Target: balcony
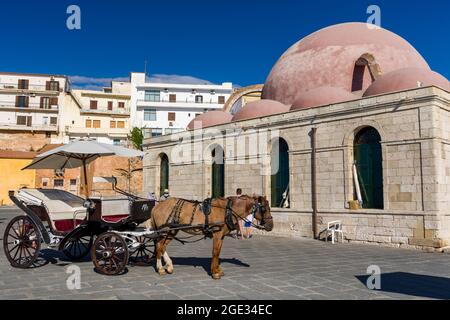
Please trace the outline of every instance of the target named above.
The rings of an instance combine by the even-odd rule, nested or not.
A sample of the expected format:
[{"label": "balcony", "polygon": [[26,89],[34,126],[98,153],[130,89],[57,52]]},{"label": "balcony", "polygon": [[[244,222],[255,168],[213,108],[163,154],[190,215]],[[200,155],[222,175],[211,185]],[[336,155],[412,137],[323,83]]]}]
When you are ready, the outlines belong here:
[{"label": "balcony", "polygon": [[87,135],[91,136],[102,135],[106,135],[112,137],[125,137],[129,134],[130,130],[129,128],[105,128],[107,127],[93,128],[80,127],[70,126],[66,126],[65,129],[66,134],[71,135]]},{"label": "balcony", "polygon": [[156,100],[152,100],[138,99],[137,104],[138,107],[165,107],[182,108],[215,109],[219,109],[223,108],[223,104],[213,100],[198,102],[192,99],[178,100],[160,99]]},{"label": "balcony", "polygon": [[129,116],[130,114],[130,108],[128,107],[123,108],[115,107],[111,109],[100,108],[98,109],[92,109],[83,106],[83,107],[80,111],[81,114],[99,114],[101,115],[105,114],[117,116]]},{"label": "balcony", "polygon": [[0,101],[0,111],[9,111],[30,112],[39,112],[58,113],[59,107],[58,105],[48,105],[44,106],[39,103],[29,103],[25,106],[18,106],[14,103],[16,102],[8,101]]},{"label": "balcony", "polygon": [[0,83],[0,93],[22,94],[37,93],[48,95],[59,95],[59,93],[64,92],[63,88],[59,88],[58,90],[46,90],[46,85],[30,85],[29,84],[27,88],[19,88],[19,87],[18,83]]},{"label": "balcony", "polygon": [[58,128],[57,124],[52,125],[44,123],[39,124],[25,125],[19,125],[15,123],[12,123],[0,122],[0,130],[21,131],[31,131],[35,132],[40,131],[53,132],[57,132]]}]

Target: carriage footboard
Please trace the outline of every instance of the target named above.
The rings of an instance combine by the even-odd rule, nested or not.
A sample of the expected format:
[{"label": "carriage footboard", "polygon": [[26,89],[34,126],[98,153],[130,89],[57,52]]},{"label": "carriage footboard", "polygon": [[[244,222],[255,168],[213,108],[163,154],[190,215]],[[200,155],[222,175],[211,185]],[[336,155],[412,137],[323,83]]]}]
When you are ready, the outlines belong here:
[{"label": "carriage footboard", "polygon": [[25,212],[28,217],[33,221],[37,227],[40,233],[46,244],[50,244],[50,237],[45,227],[39,217],[30,209],[26,206],[20,201],[17,198],[14,193],[14,191],[9,191],[9,197],[14,204],[20,209]]}]

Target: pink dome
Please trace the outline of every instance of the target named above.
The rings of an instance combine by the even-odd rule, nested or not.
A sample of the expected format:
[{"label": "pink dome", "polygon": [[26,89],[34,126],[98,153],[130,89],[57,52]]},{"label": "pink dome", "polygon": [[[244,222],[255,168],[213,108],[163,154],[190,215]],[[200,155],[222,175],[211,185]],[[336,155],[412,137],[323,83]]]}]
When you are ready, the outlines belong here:
[{"label": "pink dome", "polygon": [[372,96],[392,92],[413,89],[419,87],[418,82],[421,82],[422,87],[434,85],[450,92],[450,83],[445,77],[433,71],[427,69],[413,68],[405,68],[391,72],[382,76],[373,83],[365,92],[363,96]]},{"label": "pink dome", "polygon": [[201,114],[196,117],[188,124],[187,129],[190,130],[209,127],[218,125],[230,122],[232,118],[231,114],[227,112],[219,110],[215,110],[213,111],[209,111],[205,113]]},{"label": "pink dome", "polygon": [[[344,23],[322,29],[308,36],[291,46],[279,59],[272,69],[265,83],[262,95],[263,99],[269,99],[276,100],[288,105],[293,104],[305,92],[320,87],[339,87],[351,92],[354,82],[355,63],[361,58],[371,60],[371,64],[376,67],[378,74],[385,74],[395,70],[409,67],[429,69],[428,64],[418,52],[405,40],[399,36],[387,30],[363,23]],[[370,78],[359,90],[365,90],[371,84],[371,77],[365,71],[364,79]]]},{"label": "pink dome", "polygon": [[313,89],[303,93],[295,100],[290,110],[298,110],[313,107],[327,105],[347,101],[358,99],[357,96],[341,88],[333,87],[318,87],[320,88]]},{"label": "pink dome", "polygon": [[257,118],[271,115],[276,114],[284,113],[289,111],[289,106],[288,106],[276,101],[265,99],[266,100],[261,100],[249,102],[242,108],[233,116],[232,121],[236,121]]}]

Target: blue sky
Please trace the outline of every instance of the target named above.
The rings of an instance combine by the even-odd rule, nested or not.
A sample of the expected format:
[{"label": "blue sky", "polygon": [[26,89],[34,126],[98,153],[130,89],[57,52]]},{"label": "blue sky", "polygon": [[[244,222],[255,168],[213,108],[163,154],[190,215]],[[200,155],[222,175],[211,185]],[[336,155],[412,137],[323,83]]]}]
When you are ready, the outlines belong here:
[{"label": "blue sky", "polygon": [[[209,81],[216,83],[231,81],[242,86],[257,83],[263,83],[275,61],[292,44],[312,32],[332,24],[353,21],[367,21],[366,9],[371,4],[379,5],[381,9],[382,26],[407,39],[424,57],[433,69],[450,79],[450,65],[449,60],[450,0],[411,1],[399,0],[380,1],[350,0],[341,1],[321,0],[308,1],[298,0],[228,0],[224,1],[208,0],[173,1],[115,0],[68,1],[64,0],[41,0],[37,1],[2,1],[0,5],[0,27],[3,43],[0,53],[0,71],[65,74],[78,77],[75,82],[93,86],[109,82],[113,78],[127,77],[130,71],[144,71],[144,60],[148,61],[147,72],[158,79],[171,80],[183,75],[185,81]],[[66,9],[72,3],[81,7],[81,30],[71,31],[66,28]]]}]

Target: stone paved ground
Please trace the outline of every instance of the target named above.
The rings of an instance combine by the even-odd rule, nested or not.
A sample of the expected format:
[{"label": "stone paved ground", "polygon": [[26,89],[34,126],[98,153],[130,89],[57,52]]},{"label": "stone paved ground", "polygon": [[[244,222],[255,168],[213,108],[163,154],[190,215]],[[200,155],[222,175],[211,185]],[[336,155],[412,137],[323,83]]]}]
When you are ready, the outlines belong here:
[{"label": "stone paved ground", "polygon": [[[211,246],[211,240],[183,246],[177,243],[172,244],[169,251],[175,264],[174,275],[158,276],[152,267],[129,267],[126,274],[118,276],[105,276],[95,273],[91,261],[76,263],[81,269],[81,290],[68,290],[66,286],[66,270],[69,263],[60,252],[47,250],[43,256],[50,262],[38,268],[24,270],[12,268],[6,260],[2,249],[0,255],[0,299],[240,299],[420,299],[427,298],[450,299],[450,255],[365,245],[345,244],[334,245],[307,239],[294,239],[270,237],[255,237],[250,240],[237,240],[227,237],[222,250],[222,266],[226,276],[220,280],[212,280],[208,275]],[[369,265],[378,265],[382,270],[381,291],[369,291],[365,285],[366,270]],[[0,239],[7,222],[19,211],[8,209],[0,209]]]}]

